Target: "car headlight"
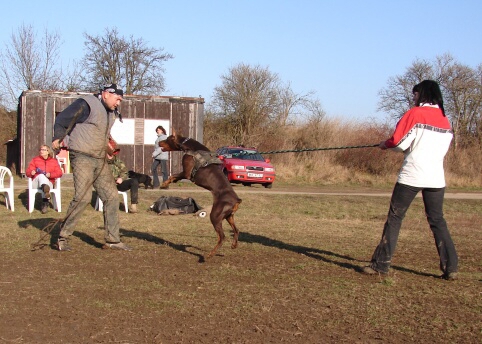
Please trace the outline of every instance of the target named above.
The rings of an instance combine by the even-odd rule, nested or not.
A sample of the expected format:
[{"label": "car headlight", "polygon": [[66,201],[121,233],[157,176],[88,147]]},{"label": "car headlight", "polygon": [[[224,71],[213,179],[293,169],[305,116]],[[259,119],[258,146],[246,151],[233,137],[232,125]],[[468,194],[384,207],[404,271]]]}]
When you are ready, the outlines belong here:
[{"label": "car headlight", "polygon": [[245,166],[239,165],[233,165],[231,166],[233,170],[244,170],[245,168]]},{"label": "car headlight", "polygon": [[274,172],[274,168],[265,168],[265,171],[268,172]]}]

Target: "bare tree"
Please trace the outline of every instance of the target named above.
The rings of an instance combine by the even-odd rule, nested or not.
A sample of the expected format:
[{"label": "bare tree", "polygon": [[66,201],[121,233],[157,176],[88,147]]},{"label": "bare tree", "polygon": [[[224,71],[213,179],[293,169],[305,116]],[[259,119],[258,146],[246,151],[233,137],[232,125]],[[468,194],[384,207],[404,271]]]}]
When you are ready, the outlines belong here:
[{"label": "bare tree", "polygon": [[91,90],[87,81],[86,80],[85,74],[83,70],[82,64],[77,61],[73,61],[67,70],[63,75],[64,75],[62,83],[62,88],[69,92],[82,91],[86,91]]},{"label": "bare tree", "polygon": [[21,25],[16,32],[12,33],[10,42],[5,45],[5,49],[0,55],[0,79],[1,95],[4,101],[6,107],[12,109],[16,108],[18,97],[23,90],[30,90],[34,89],[43,90],[58,90],[61,84],[61,74],[58,64],[59,49],[61,45],[61,41],[60,36],[57,32],[51,33],[46,29],[39,40],[36,33],[31,25]]},{"label": "bare tree", "polygon": [[379,99],[378,110],[385,111],[394,119],[398,119],[409,109],[414,105],[412,99],[412,92],[413,86],[425,79],[429,79],[433,78],[434,73],[432,65],[429,62],[417,59],[413,62],[412,66],[408,67],[406,71],[403,75],[394,76],[389,78],[387,87],[386,87],[379,91]]},{"label": "bare tree", "polygon": [[266,134],[266,130],[271,120],[278,112],[280,105],[279,96],[280,92],[279,89],[280,81],[278,75],[269,71],[267,68],[263,68],[259,66],[252,67],[245,64],[239,64],[229,70],[227,74],[221,76],[222,81],[222,85],[215,88],[213,102],[218,111],[224,119],[226,125],[225,129],[229,131],[230,135],[234,139],[234,143],[241,144],[246,144],[249,140],[254,141],[256,136]]},{"label": "bare tree", "polygon": [[417,60],[411,65],[403,75],[389,78],[387,86],[379,92],[380,97],[379,110],[387,111],[393,118],[398,119],[412,106],[412,89],[414,85],[425,79],[431,79],[439,82],[444,98],[444,106],[447,115],[451,121],[455,136],[454,145],[457,147],[461,145],[466,146],[475,142],[482,146],[482,124],[481,120],[482,102],[482,64],[475,69],[457,62],[449,53],[437,57],[433,62]]},{"label": "bare tree", "polygon": [[213,135],[213,141],[229,140],[229,144],[242,144],[256,146],[261,146],[265,148],[279,148],[286,143],[286,131],[289,126],[294,124],[297,119],[315,115],[321,118],[326,114],[322,109],[319,101],[313,98],[314,93],[299,94],[292,90],[290,84],[283,84],[278,75],[261,66],[252,66],[242,63],[233,67],[225,74],[221,76],[222,84],[215,88],[212,103],[208,110],[205,122],[207,131],[216,126],[217,132],[211,132],[206,136]]},{"label": "bare tree", "polygon": [[314,91],[310,91],[305,94],[298,94],[292,90],[290,83],[286,84],[288,86],[280,87],[279,92],[279,100],[280,102],[278,115],[276,117],[279,125],[283,126],[287,125],[290,118],[301,118],[307,116],[316,116],[321,119],[326,115],[325,111],[322,109],[320,101],[314,98]]},{"label": "bare tree", "polygon": [[85,46],[87,52],[84,57],[83,61],[88,80],[90,80],[91,88],[95,88],[101,84],[114,82],[118,84],[124,88],[127,94],[145,94],[156,95],[165,90],[165,83],[163,63],[174,57],[171,54],[163,53],[163,48],[149,48],[142,38],[136,39],[131,36],[129,39],[120,36],[116,28],[111,29],[106,29],[104,35],[94,36],[83,33],[86,39]]},{"label": "bare tree", "polygon": [[468,146],[477,143],[482,146],[481,126],[482,96],[482,65],[479,65],[478,69],[473,69],[457,62],[448,54],[438,58],[436,62],[440,72],[440,83],[443,88],[444,94],[444,106],[446,111],[451,119],[455,137],[454,143],[456,147],[461,146]]}]

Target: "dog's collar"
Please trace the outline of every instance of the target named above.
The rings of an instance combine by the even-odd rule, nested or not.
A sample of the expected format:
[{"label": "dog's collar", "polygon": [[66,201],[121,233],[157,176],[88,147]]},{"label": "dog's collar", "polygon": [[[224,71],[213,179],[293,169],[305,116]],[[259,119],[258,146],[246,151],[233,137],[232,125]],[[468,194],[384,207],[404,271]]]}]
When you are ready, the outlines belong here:
[{"label": "dog's collar", "polygon": [[188,137],[186,138],[185,138],[183,142],[180,144],[182,145],[186,143],[186,142],[192,138]]}]

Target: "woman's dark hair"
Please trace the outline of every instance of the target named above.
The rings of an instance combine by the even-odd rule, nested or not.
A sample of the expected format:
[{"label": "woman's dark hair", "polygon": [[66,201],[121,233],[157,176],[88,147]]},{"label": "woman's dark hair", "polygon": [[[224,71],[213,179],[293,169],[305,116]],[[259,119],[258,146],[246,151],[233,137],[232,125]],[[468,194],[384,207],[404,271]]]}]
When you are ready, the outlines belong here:
[{"label": "woman's dark hair", "polygon": [[163,133],[165,136],[166,134],[166,130],[161,126],[157,126],[156,131],[160,129]]},{"label": "woman's dark hair", "polygon": [[420,104],[426,103],[434,105],[438,105],[442,112],[445,117],[445,112],[443,104],[443,99],[441,91],[439,85],[436,81],[430,80],[425,80],[420,83],[414,86],[413,92],[418,92],[419,94],[418,100],[416,106],[420,106]]}]

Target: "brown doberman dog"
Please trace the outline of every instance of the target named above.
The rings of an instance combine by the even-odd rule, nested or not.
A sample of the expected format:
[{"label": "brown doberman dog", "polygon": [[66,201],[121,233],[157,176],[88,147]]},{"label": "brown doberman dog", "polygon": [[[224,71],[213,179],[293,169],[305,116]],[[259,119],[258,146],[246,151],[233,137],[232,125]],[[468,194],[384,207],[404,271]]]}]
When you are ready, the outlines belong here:
[{"label": "brown doberman dog", "polygon": [[173,134],[169,136],[164,140],[159,142],[159,146],[165,151],[182,151],[187,153],[183,155],[182,162],[183,171],[178,174],[170,176],[161,186],[166,188],[171,183],[184,179],[188,179],[192,181],[197,185],[211,191],[213,198],[213,203],[210,218],[212,224],[218,236],[218,240],[216,245],[206,258],[212,257],[221,246],[225,238],[222,222],[225,218],[233,230],[233,241],[231,247],[232,249],[237,248],[239,233],[234,221],[234,214],[237,210],[242,200],[237,195],[234,191],[230,183],[222,171],[219,160],[208,148],[192,138],[179,136],[173,129]]}]

